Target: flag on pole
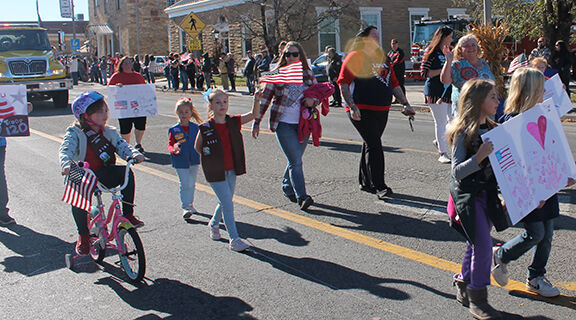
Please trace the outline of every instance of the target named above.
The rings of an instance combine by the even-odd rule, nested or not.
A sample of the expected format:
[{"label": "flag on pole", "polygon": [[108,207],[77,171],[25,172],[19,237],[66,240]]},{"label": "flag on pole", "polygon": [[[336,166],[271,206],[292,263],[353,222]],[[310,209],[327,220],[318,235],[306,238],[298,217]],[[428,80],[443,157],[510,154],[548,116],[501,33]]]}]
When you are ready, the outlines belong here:
[{"label": "flag on pole", "polygon": [[62,201],[86,211],[90,211],[91,207],[92,196],[97,182],[97,178],[93,172],[81,168],[74,162],[72,162],[70,168],[70,173],[67,179],[65,191]]},{"label": "flag on pole", "polygon": [[528,67],[528,61],[527,56],[523,53],[513,59],[508,69],[507,73],[510,74],[514,73],[517,69],[525,67]]},{"label": "flag on pole", "polygon": [[297,84],[301,85],[303,82],[303,75],[302,62],[300,61],[295,62],[279,68],[270,72],[264,72],[260,78],[260,82],[265,83],[292,84]]}]

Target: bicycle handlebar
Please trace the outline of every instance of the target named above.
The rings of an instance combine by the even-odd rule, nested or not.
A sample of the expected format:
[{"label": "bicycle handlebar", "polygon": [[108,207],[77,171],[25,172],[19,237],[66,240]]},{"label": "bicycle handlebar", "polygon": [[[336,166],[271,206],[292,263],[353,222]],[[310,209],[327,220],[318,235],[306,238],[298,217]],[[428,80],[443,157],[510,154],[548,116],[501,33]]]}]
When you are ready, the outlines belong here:
[{"label": "bicycle handlebar", "polygon": [[[102,184],[98,181],[97,185],[99,190],[103,192],[112,193],[116,193],[126,188],[129,180],[128,181],[129,176],[130,168],[136,161],[134,157],[129,157],[127,161],[125,168],[124,183],[120,186],[113,188],[108,189]],[[84,170],[88,170],[92,172],[94,175],[94,172],[89,168],[90,166],[88,162],[86,162],[80,161],[76,164]]]}]

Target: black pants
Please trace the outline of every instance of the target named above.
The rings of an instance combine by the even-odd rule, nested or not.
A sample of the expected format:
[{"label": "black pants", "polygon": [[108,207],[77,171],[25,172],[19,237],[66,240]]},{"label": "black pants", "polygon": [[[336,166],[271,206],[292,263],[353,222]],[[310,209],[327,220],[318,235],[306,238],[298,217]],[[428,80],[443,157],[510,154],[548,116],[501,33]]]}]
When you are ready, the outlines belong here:
[{"label": "black pants", "polygon": [[402,73],[396,73],[396,77],[400,87],[401,87],[402,91],[403,91],[404,95],[406,95],[405,82],[405,72],[400,72]]},{"label": "black pants", "polygon": [[341,92],[339,86],[336,81],[330,81],[334,88],[335,89],[333,95],[332,94],[333,102],[338,106],[342,106],[342,101]]},{"label": "black pants", "polygon": [[196,76],[194,72],[186,72],[189,82],[190,89],[193,90],[196,86]]},{"label": "black pants", "polygon": [[364,188],[376,191],[383,190],[388,187],[385,182],[385,161],[381,138],[387,124],[389,111],[360,110],[361,116],[361,120],[357,121],[350,119],[356,129],[363,139],[363,143],[359,169],[359,184]]},{"label": "black pants", "polygon": [[[109,188],[116,187],[124,183],[125,166],[112,165],[114,166],[107,166],[95,173],[100,183]],[[72,206],[72,212],[77,228],[79,235],[89,235],[87,215],[90,213],[81,209]],[[134,198],[135,184],[133,172],[130,170],[129,177],[129,181],[126,188],[121,192],[123,196],[122,200],[130,203],[134,203]],[[123,203],[122,206],[122,211],[124,216],[129,216],[133,214],[133,206]]]},{"label": "black pants", "polygon": [[228,78],[229,78],[232,91],[235,91],[236,90],[235,83],[235,74],[233,73],[228,73]]}]

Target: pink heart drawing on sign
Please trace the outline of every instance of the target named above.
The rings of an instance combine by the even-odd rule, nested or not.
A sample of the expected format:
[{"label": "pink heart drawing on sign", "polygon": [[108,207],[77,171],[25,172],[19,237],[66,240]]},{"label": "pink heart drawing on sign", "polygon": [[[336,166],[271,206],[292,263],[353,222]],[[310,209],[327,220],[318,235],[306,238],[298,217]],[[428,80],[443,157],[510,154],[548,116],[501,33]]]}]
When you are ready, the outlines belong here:
[{"label": "pink heart drawing on sign", "polygon": [[544,149],[546,131],[547,121],[545,116],[540,116],[538,119],[538,123],[533,122],[529,122],[526,127],[528,131],[536,140],[541,146]]}]

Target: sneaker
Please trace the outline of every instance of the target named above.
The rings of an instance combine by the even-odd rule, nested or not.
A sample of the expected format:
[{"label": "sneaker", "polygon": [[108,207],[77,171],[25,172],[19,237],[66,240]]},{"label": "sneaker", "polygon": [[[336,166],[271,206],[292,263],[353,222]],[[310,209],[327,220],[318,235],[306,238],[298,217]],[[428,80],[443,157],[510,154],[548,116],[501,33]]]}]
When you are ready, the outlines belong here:
[{"label": "sneaker", "polygon": [[499,285],[503,287],[507,285],[509,279],[508,277],[507,264],[502,262],[502,261],[498,254],[497,254],[501,247],[495,246],[493,249],[493,267],[491,271],[495,281]]},{"label": "sneaker", "polygon": [[447,156],[445,153],[441,153],[438,159],[439,162],[443,164],[449,164],[451,163],[451,159],[448,157]]},{"label": "sneaker", "polygon": [[16,223],[16,221],[11,217],[7,214],[4,216],[0,217],[0,226],[6,226],[11,225]]},{"label": "sneaker", "polygon": [[249,248],[251,246],[247,244],[239,238],[235,238],[237,239],[232,240],[229,245],[230,249],[237,252],[241,252]]},{"label": "sneaker", "polygon": [[143,153],[145,152],[141,144],[137,144],[136,143],[135,148],[138,152]]},{"label": "sneaker", "polygon": [[132,214],[132,215],[125,216],[125,217],[135,228],[139,228],[143,226],[144,226],[144,222],[142,221],[137,218]]},{"label": "sneaker", "polygon": [[216,227],[209,226],[210,232],[210,238],[213,240],[220,240],[221,238],[221,236],[219,226],[214,226]]},{"label": "sneaker", "polygon": [[307,197],[303,199],[305,200],[299,200],[298,204],[300,205],[300,209],[304,211],[308,209],[314,202],[314,201],[311,196],[305,196]]},{"label": "sneaker", "polygon": [[376,193],[378,199],[380,200],[384,200],[393,193],[392,189],[388,187],[384,188],[386,189],[381,190],[377,190]]},{"label": "sneaker", "polygon": [[188,218],[189,220],[191,216],[192,216],[194,212],[193,212],[189,209],[184,209],[182,213],[182,215],[183,219],[187,220]]},{"label": "sneaker", "polygon": [[85,255],[89,254],[90,250],[90,236],[88,235],[79,235],[75,248],[77,254],[80,255]]},{"label": "sneaker", "polygon": [[560,295],[560,291],[550,283],[548,279],[544,276],[540,276],[530,280],[526,280],[526,288],[530,291],[538,294],[545,297],[555,297]]}]

